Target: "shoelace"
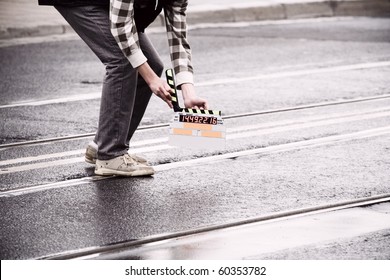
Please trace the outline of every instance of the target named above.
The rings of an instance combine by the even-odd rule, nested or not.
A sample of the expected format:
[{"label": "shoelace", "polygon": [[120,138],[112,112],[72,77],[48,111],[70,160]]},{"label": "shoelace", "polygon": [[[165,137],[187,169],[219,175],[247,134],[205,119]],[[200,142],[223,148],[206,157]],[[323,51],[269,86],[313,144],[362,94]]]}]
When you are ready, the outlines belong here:
[{"label": "shoelace", "polygon": [[155,10],[157,10],[158,4],[158,0],[156,0]]},{"label": "shoelace", "polygon": [[124,161],[126,165],[132,165],[136,164],[136,163],[132,157],[130,155],[126,154],[123,156]]}]

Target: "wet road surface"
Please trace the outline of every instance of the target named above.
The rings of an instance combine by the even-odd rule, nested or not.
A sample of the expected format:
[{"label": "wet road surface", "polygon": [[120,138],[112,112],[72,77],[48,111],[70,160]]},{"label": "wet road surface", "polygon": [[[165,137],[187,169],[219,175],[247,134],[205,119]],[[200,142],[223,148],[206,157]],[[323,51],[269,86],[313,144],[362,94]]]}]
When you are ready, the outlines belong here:
[{"label": "wet road surface", "polygon": [[[102,180],[93,176],[93,166],[84,162],[83,152],[96,127],[99,104],[98,94],[103,70],[98,61],[78,39],[0,48],[0,54],[5,66],[0,69],[6,82],[2,84],[0,111],[1,116],[0,183],[1,258],[14,259],[37,258],[67,251],[143,238],[157,234],[180,231],[294,209],[388,193],[390,189],[390,125],[390,103],[389,80],[390,74],[389,19],[346,18],[285,24],[281,23],[240,27],[220,27],[190,30],[198,85],[198,94],[209,99],[213,109],[222,110],[228,130],[226,148],[205,151],[177,149],[167,145],[167,125],[173,115],[160,100],[153,98],[140,129],[131,143],[132,151],[147,157],[158,172],[151,178],[110,178]],[[154,33],[151,37],[168,65],[165,34]],[[53,138],[79,134],[71,140],[55,140],[37,144],[22,143],[31,140]],[[158,128],[147,129],[150,124],[163,124]],[[368,252],[360,258],[372,258]],[[6,146],[17,141],[20,145]],[[256,112],[252,115],[236,116]]]}]

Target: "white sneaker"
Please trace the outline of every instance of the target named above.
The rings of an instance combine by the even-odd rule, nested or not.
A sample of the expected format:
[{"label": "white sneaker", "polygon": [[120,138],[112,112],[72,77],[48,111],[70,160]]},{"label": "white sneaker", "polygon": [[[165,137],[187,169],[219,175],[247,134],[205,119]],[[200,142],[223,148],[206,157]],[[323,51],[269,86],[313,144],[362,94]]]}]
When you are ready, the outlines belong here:
[{"label": "white sneaker", "polygon": [[[86,149],[85,156],[85,161],[88,163],[92,164],[96,164],[97,156],[97,151],[98,147],[96,143],[93,141],[91,141],[88,145]],[[132,159],[139,163],[143,164],[147,164],[147,160],[144,158],[133,154],[129,154]]]},{"label": "white sneaker", "polygon": [[125,155],[117,157],[113,159],[109,160],[101,160],[97,159],[96,161],[95,174],[105,176],[113,175],[126,176],[147,176],[155,174],[153,167],[142,164],[136,161],[129,155],[125,153]]}]

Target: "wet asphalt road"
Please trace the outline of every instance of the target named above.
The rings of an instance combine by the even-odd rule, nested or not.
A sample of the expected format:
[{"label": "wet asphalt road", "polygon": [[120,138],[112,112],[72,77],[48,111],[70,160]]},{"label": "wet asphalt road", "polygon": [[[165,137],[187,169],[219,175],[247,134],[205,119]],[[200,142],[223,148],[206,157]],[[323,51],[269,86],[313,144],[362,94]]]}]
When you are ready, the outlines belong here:
[{"label": "wet asphalt road", "polygon": [[[224,115],[268,110],[373,97],[382,98],[351,103],[270,113],[247,117],[227,119],[228,136],[226,149],[207,151],[175,149],[167,145],[167,127],[138,131],[131,144],[133,151],[146,156],[158,171],[152,178],[121,178],[93,181],[83,179],[93,175],[93,166],[83,162],[82,153],[90,138],[8,148],[0,147],[0,183],[1,259],[36,258],[70,250],[141,238],[155,234],[179,231],[282,211],[386,193],[390,191],[390,146],[389,142],[390,94],[390,19],[348,18],[240,27],[217,27],[190,31],[199,94],[209,99],[212,109],[221,109]],[[3,144],[95,132],[99,105],[98,95],[104,70],[92,53],[78,40],[65,40],[0,48],[2,84],[0,94],[0,140]],[[141,125],[168,123],[173,115],[159,99],[153,98]],[[165,62],[169,66],[165,34],[155,33],[150,35]],[[92,96],[86,100],[32,106],[29,102],[55,99],[74,96]],[[215,156],[239,151],[258,151],[248,155],[219,160]],[[198,158],[205,158],[203,164],[190,161]],[[360,258],[374,258],[369,252]],[[389,237],[377,239],[387,242]],[[310,142],[320,138],[319,143]]]}]

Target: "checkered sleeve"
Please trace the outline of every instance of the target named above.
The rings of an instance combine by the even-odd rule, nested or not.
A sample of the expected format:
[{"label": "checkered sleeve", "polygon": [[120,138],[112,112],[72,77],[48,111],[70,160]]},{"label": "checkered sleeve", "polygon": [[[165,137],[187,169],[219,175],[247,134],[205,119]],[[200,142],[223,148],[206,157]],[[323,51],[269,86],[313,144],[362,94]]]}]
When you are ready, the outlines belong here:
[{"label": "checkered sleeve", "polygon": [[134,11],[133,7],[134,3],[134,0],[110,0],[110,16],[111,32],[125,56],[127,57],[133,67],[135,68],[147,61],[146,57],[145,57],[140,48],[137,30],[134,20]]},{"label": "checkered sleeve", "polygon": [[170,54],[172,63],[176,76],[178,86],[184,83],[193,83],[193,70],[191,52],[190,46],[187,37],[186,8],[187,10],[188,0],[174,0],[171,5],[166,6],[164,10],[166,25]]}]

